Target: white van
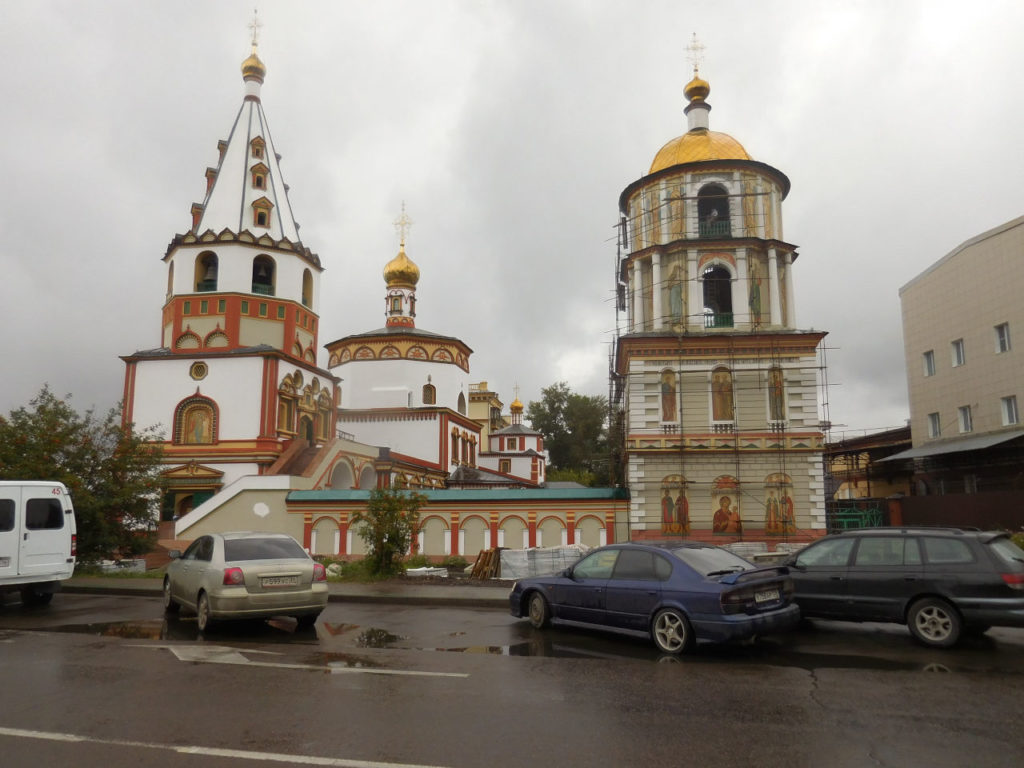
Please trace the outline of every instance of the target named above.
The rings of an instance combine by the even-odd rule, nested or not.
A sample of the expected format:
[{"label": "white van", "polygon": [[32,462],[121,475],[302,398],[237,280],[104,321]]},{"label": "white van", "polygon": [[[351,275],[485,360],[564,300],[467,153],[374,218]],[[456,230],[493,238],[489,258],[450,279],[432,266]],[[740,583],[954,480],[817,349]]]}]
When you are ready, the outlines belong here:
[{"label": "white van", "polygon": [[77,537],[74,511],[68,490],[62,483],[42,481],[0,481],[0,600],[7,591],[20,591],[24,605],[39,605],[49,603],[61,580],[70,578],[73,574],[76,558]]}]

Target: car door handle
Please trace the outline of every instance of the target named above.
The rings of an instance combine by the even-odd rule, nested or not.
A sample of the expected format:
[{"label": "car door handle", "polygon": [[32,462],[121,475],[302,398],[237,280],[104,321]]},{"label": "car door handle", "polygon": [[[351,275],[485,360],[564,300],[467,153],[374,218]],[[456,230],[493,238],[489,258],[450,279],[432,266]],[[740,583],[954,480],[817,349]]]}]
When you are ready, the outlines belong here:
[{"label": "car door handle", "polygon": [[840,576],[834,576],[830,577],[830,580],[835,581],[840,581],[844,580],[844,577]]}]

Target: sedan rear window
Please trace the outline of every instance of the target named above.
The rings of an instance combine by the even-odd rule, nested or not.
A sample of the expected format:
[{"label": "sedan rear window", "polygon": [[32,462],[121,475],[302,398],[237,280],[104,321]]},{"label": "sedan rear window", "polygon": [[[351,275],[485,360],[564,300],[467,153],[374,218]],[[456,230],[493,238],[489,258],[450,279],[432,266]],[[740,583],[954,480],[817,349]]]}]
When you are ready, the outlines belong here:
[{"label": "sedan rear window", "polygon": [[747,561],[727,550],[714,547],[682,547],[671,550],[674,555],[695,570],[703,575],[719,572],[739,571],[751,569],[755,567]]},{"label": "sedan rear window", "polygon": [[230,562],[254,560],[275,559],[308,558],[305,552],[294,539],[274,537],[266,538],[226,539],[224,543],[225,561]]}]

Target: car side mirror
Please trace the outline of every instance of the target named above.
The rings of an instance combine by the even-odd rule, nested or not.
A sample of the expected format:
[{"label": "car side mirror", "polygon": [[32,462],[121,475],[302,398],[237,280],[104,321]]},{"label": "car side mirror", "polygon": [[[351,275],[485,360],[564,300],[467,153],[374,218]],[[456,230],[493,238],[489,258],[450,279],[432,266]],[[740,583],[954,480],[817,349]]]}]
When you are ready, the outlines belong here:
[{"label": "car side mirror", "polygon": [[177,549],[173,549],[168,551],[168,555],[171,560],[180,559],[181,555],[181,551]]},{"label": "car side mirror", "polygon": [[557,575],[560,577],[567,578],[571,580],[574,580],[573,573],[573,569],[570,567],[560,571]]}]

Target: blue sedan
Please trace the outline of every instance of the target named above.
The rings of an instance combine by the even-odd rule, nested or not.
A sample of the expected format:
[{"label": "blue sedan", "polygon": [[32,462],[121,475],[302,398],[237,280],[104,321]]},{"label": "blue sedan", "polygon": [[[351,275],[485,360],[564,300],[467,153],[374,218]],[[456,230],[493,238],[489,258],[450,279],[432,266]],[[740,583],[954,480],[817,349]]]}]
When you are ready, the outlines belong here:
[{"label": "blue sedan", "polygon": [[800,620],[799,608],[792,601],[793,585],[785,566],[759,568],[724,548],[693,542],[676,542],[661,544],[617,544],[595,549],[569,568],[555,575],[517,580],[510,594],[510,613],[516,617],[528,617],[534,628],[543,628],[553,620],[581,624],[650,637],[661,652],[676,654],[690,649],[697,640],[723,642],[791,629]]}]

